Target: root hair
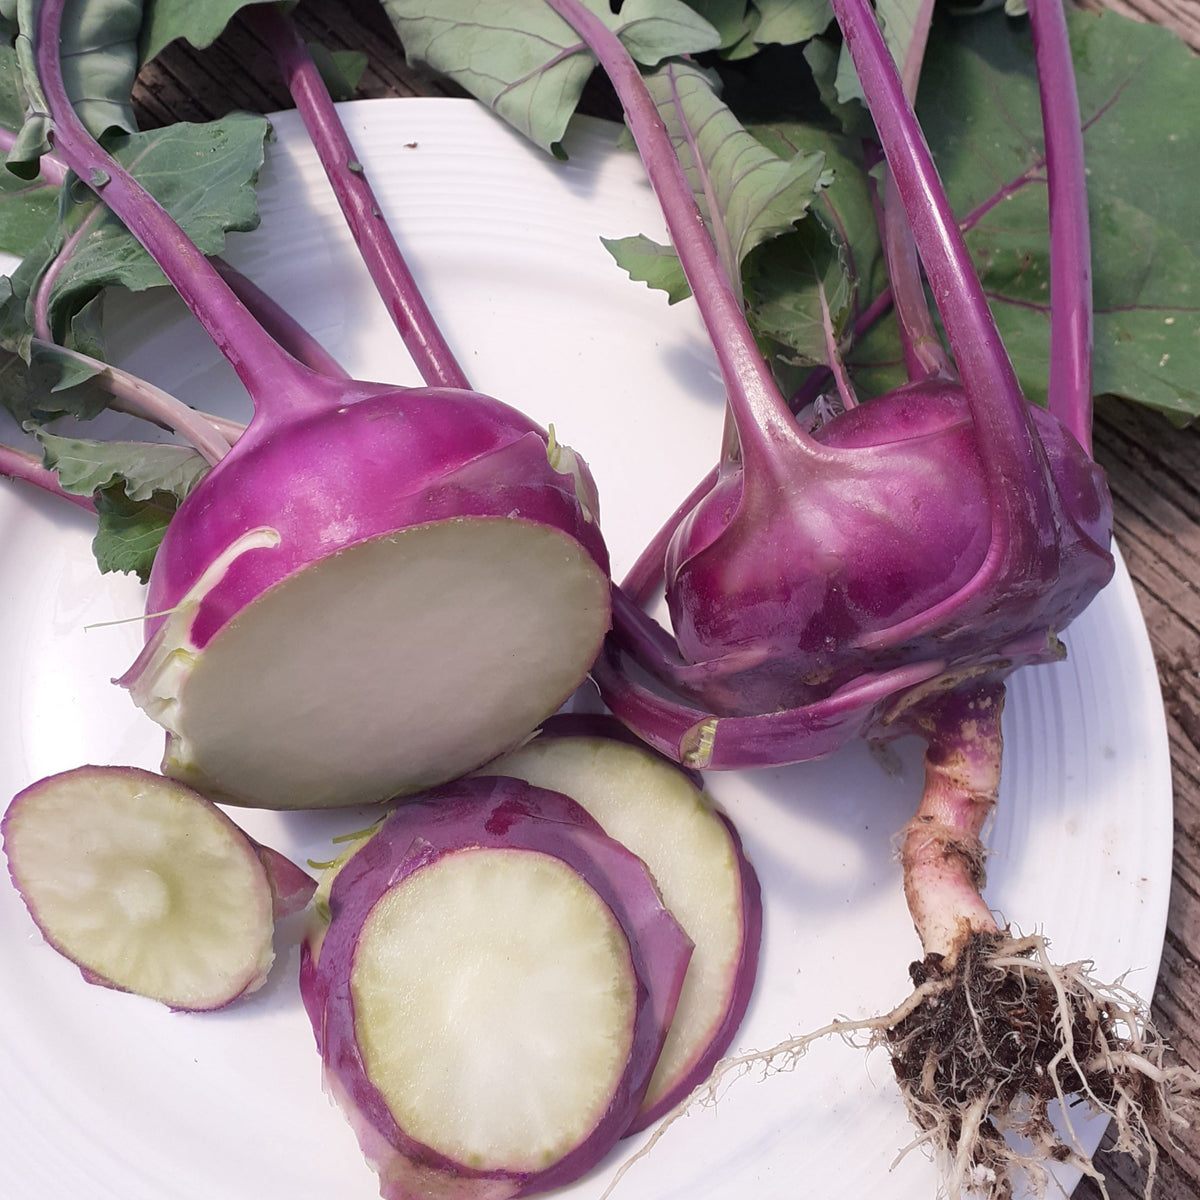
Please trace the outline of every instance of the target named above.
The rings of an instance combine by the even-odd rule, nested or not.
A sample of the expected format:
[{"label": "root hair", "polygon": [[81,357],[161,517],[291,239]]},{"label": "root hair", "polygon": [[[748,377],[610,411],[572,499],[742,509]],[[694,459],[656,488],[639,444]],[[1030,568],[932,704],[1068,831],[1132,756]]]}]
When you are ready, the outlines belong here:
[{"label": "root hair", "polygon": [[[945,1200],[1011,1200],[1018,1178],[1039,1197],[1054,1183],[1049,1164],[1068,1164],[1094,1180],[1106,1198],[1105,1181],[1081,1143],[1071,1117],[1078,1104],[1111,1118],[1117,1149],[1146,1164],[1146,1200],[1155,1186],[1159,1139],[1169,1143],[1186,1120],[1200,1087],[1200,1073],[1168,1061],[1169,1049],[1152,1022],[1146,1004],[1120,982],[1105,985],[1092,978],[1092,963],[1053,964],[1044,937],[971,933],[951,964],[934,954],[910,967],[915,991],[891,1012],[864,1020],[841,1019],[764,1051],[751,1050],[722,1060],[708,1080],[663,1120],[645,1145],[624,1162],[604,1192],[606,1200],[632,1166],[654,1148],[674,1122],[697,1106],[712,1106],[736,1078],[756,1072],[767,1076],[794,1068],[813,1043],[835,1035],[860,1048],[886,1047],[917,1136],[897,1157],[923,1147],[943,1165]],[[1057,1129],[1050,1113],[1057,1101],[1063,1130]]]}]

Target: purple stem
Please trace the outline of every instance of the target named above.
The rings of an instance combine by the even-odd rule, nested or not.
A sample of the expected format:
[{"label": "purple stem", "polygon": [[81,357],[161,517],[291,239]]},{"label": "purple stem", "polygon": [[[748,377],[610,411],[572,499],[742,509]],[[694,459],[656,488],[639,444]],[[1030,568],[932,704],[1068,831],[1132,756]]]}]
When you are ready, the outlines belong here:
[{"label": "purple stem", "polygon": [[[955,379],[955,371],[941,343],[928,306],[920,264],[911,227],[898,193],[893,175],[888,170],[885,182],[881,234],[909,379],[915,381],[930,377]],[[910,104],[914,105],[933,12],[933,0],[922,0],[914,18],[912,33],[900,71],[903,90]]]},{"label": "purple stem", "polygon": [[1081,118],[1065,15],[1061,0],[1031,0],[1028,4],[1040,92],[1048,181],[1050,257],[1051,354],[1047,408],[1069,429],[1086,451],[1091,454],[1093,316],[1091,278],[1091,250]]},{"label": "purple stem", "polygon": [[44,271],[38,284],[33,306],[33,322],[35,336],[46,342],[53,342],[49,316],[50,298],[55,284],[77,246],[87,237],[103,210],[98,206],[86,215],[77,228],[64,242]]},{"label": "purple stem", "polygon": [[715,182],[701,153],[698,138],[683,109],[679,93],[678,82],[675,72],[671,70],[670,79],[671,106],[677,111],[679,125],[703,193],[708,215],[707,227],[716,249],[717,259],[721,263],[740,306],[744,300],[741,284],[740,271],[727,224],[716,193]]},{"label": "purple stem", "polygon": [[822,316],[822,322],[825,339],[827,357],[844,409],[848,410],[857,406],[857,399],[845,369],[833,327],[832,318],[823,284],[818,280],[818,294]]},{"label": "purple stem", "polygon": [[349,379],[348,372],[291,314],[246,276],[223,260],[215,257],[211,261],[222,278],[275,341],[302,363],[318,373],[336,379]]},{"label": "purple stem", "polygon": [[885,181],[881,233],[893,301],[902,342],[908,379],[914,382],[934,376],[951,379],[955,377],[954,369],[942,345],[928,307],[920,264],[911,228],[900,200],[893,176],[889,172]]},{"label": "purple stem", "polygon": [[94,504],[90,497],[72,494],[62,489],[55,472],[46,468],[39,457],[0,443],[0,475],[26,482],[89,511],[94,512]]},{"label": "purple stem", "polygon": [[916,243],[943,322],[974,423],[993,516],[991,548],[978,583],[1041,561],[1053,549],[1039,545],[1038,530],[1053,527],[1042,451],[1028,409],[926,143],[867,0],[832,0],[833,9],[851,54],[896,185],[909,217]]},{"label": "purple stem", "polygon": [[666,548],[680,523],[715,485],[719,477],[718,468],[714,467],[675,510],[641,553],[621,584],[621,589],[635,604],[642,605],[649,603],[663,579],[663,567]]},{"label": "purple stem", "polygon": [[822,448],[798,429],[746,323],[736,291],[726,275],[667,131],[637,67],[617,36],[578,0],[545,0],[578,34],[598,60],[614,88],[664,216],[672,241],[710,337],[735,421],[748,480],[759,479],[766,487],[775,475],[780,447],[786,446],[789,453],[805,453],[814,459],[827,457]]},{"label": "purple stem", "polygon": [[104,200],[155,260],[247,388],[259,416],[269,421],[325,412],[345,398],[341,381],[331,381],[310,371],[280,347],[260,325],[164,208],[118,163],[100,147],[78,120],[64,86],[58,50],[65,0],[44,0],[37,13],[35,47],[39,75],[53,122],[52,139],[64,162]]},{"label": "purple stem", "polygon": [[314,61],[295,26],[278,6],[260,4],[246,11],[245,17],[264,39],[275,58],[375,286],[423,379],[428,385],[470,390],[470,383],[443,336],[414,279],[388,225]]},{"label": "purple stem", "polygon": [[914,17],[912,32],[900,70],[903,89],[911,104],[915,104],[922,67],[934,10],[934,0],[922,0]]},{"label": "purple stem", "polygon": [[33,349],[46,355],[74,361],[94,371],[91,381],[113,397],[112,409],[149,421],[178,434],[193,446],[212,466],[227,454],[234,439],[228,436],[230,422],[219,428],[214,419],[193,409],[172,395],[136,376],[79,352],[34,339]]}]

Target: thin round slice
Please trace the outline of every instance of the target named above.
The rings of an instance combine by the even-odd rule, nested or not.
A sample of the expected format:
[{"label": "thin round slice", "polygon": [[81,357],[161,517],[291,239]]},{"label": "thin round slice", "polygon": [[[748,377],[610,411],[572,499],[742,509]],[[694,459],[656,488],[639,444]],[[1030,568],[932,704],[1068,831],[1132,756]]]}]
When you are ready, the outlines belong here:
[{"label": "thin round slice", "polygon": [[578,1178],[616,1144],[637,1112],[674,1012],[692,946],[662,904],[643,863],[608,836],[569,798],[513,779],[479,777],[448,785],[397,808],[349,857],[342,860],[302,952],[301,989],[322,1055],[329,1089],[345,1110],[388,1200],[431,1194],[490,1200],[550,1190]]},{"label": "thin round slice", "polygon": [[482,769],[488,774],[512,776],[573,797],[614,837],[646,863],[666,905],[695,945],[671,1029],[641,1109],[629,1132],[644,1128],[676,1104],[709,1074],[732,1040],[749,1004],[757,967],[762,917],[760,889],[756,874],[744,854],[736,830],[683,769],[633,739],[612,719],[600,715],[551,720],[535,739]]},{"label": "thin round slice", "polygon": [[[36,924],[53,947],[79,966],[87,981],[149,997],[176,1009],[207,1010],[218,1008],[262,985],[272,964],[275,899],[268,870],[256,844],[210,801],[188,787],[140,768],[84,766],[40,781],[16,795],[0,826],[10,874]],[[299,867],[283,873],[280,856],[270,851],[275,872],[289,879],[289,903],[293,909],[306,889],[297,887]]]},{"label": "thin round slice", "polygon": [[520,849],[463,849],[415,871],[381,898],[360,930],[351,978],[359,1043],[368,1072],[401,1126],[415,1138],[455,1161],[526,1173],[565,1155],[600,1123],[631,1049],[638,984],[624,932],[603,900],[572,868],[553,856]]}]

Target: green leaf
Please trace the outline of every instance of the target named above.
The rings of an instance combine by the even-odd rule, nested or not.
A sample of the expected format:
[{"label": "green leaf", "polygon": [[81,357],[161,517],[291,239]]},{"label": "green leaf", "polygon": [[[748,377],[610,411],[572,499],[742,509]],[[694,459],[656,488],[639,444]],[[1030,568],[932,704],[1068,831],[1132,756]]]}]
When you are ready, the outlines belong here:
[{"label": "green leaf", "polygon": [[823,32],[834,19],[829,0],[753,0],[754,7],[759,11],[761,18],[754,33],[754,42],[759,45],[774,44],[790,45],[804,42]]},{"label": "green leaf", "polygon": [[189,447],[167,443],[130,443],[63,437],[39,429],[37,437],[43,448],[44,466],[55,471],[64,490],[73,494],[90,496],[121,483],[124,496],[131,502],[152,500],[157,493],[170,493],[178,501],[183,499],[210,469],[203,457]]},{"label": "green leaf", "polygon": [[85,127],[98,139],[111,130],[134,132],[137,128],[132,109],[131,93],[138,66],[138,42],[142,20],[142,0],[69,0],[60,50],[63,78],[67,93]]},{"label": "green leaf", "polygon": [[695,12],[716,29],[720,37],[719,49],[726,50],[746,40],[751,40],[753,32],[758,23],[758,14],[752,9],[747,0],[688,0],[688,4]]},{"label": "green leaf", "polygon": [[[541,0],[384,0],[384,6],[409,56],[447,74],[540,147],[551,150],[560,142],[596,60],[571,27]],[[717,31],[680,0],[627,0],[618,16],[612,13],[607,0],[585,0],[586,5],[616,31],[636,60],[651,67],[669,56],[696,53],[717,47],[721,39]]]},{"label": "green leaf", "polygon": [[58,189],[42,180],[23,180],[8,171],[0,171],[0,251],[20,256],[40,240],[57,219]]},{"label": "green leaf", "polygon": [[672,247],[660,244],[642,234],[616,239],[600,239],[619,265],[636,282],[645,282],[650,288],[666,291],[669,304],[673,304],[690,296],[691,292],[679,260]]},{"label": "green leaf", "polygon": [[[1200,60],[1173,33],[1107,13],[1100,16],[1079,12],[1069,17],[1084,126],[1093,252],[1095,392],[1121,395],[1160,408],[1194,416],[1200,414],[1200,191],[1196,184],[1196,165],[1200,160]],[[1030,399],[1044,401],[1049,358],[1048,229],[1038,97],[1029,36],[1008,30],[1002,12],[950,23],[933,41],[919,99],[921,116],[957,215],[969,222],[968,241],[1022,385]]]},{"label": "green leaf", "polygon": [[184,39],[196,48],[203,49],[215,41],[238,12],[253,3],[261,3],[265,0],[204,0],[200,3],[195,0],[145,0],[145,12],[140,41],[141,61],[146,62],[155,57],[172,41]]},{"label": "green leaf", "polygon": [[309,52],[332,98],[336,101],[351,99],[368,63],[367,55],[356,51],[332,51],[319,44],[313,43],[308,45]]},{"label": "green leaf", "polygon": [[[875,0],[876,13],[886,43],[897,66],[902,68],[913,37],[917,16],[924,0]],[[856,100],[866,104],[849,52],[843,48],[838,74],[837,88],[840,99],[844,102]]]},{"label": "green leaf", "polygon": [[108,395],[80,375],[73,377],[65,388],[61,365],[54,356],[28,350],[30,361],[18,353],[0,349],[0,405],[8,411],[17,423],[25,427],[31,427],[68,415],[86,420],[95,416],[108,405]]},{"label": "green leaf", "polygon": [[[36,244],[56,219],[58,200],[58,186],[38,177],[38,166],[34,164],[20,174],[9,170],[0,170],[0,251],[20,256],[32,245]],[[14,134],[22,128],[28,101],[14,48],[0,44],[0,128]]]},{"label": "green leaf", "polygon": [[750,257],[746,271],[748,318],[757,337],[774,345],[775,354],[790,366],[828,363],[830,358],[820,298],[822,291],[830,311],[831,324],[835,339],[846,324],[853,299],[853,286],[837,248],[819,224],[805,221],[801,227],[777,238]]},{"label": "green leaf", "polygon": [[98,518],[98,529],[92,543],[93,554],[101,573],[133,573],[143,584],[147,582],[157,552],[167,528],[177,508],[175,498],[167,493],[156,493],[150,500],[139,502],[128,500],[120,484],[97,493],[95,500]]},{"label": "green leaf", "polygon": [[[264,157],[264,140],[269,128],[264,118],[236,112],[220,120],[202,125],[181,124],[125,137],[114,146],[114,154],[169,211],[200,250],[209,256],[223,252],[227,232],[250,230],[259,224],[255,186]],[[50,324],[57,340],[71,341],[66,335],[72,319],[106,287],[118,285],[137,292],[166,282],[156,264],[114,216],[88,192],[72,206],[66,230],[75,229],[87,222],[87,234],[64,259],[57,259],[61,241],[39,262],[30,254],[15,275],[40,274],[52,259],[60,268],[50,296]]]},{"label": "green leaf", "polygon": [[823,289],[832,314],[834,334],[840,338],[886,284],[886,279],[869,178],[854,154],[849,140],[798,122],[752,126],[752,133],[776,154],[785,155],[804,149],[823,154],[827,174],[832,177],[813,205],[814,221],[804,221],[800,229],[768,243],[746,263],[745,276],[749,319],[758,334],[770,340],[777,353],[789,362],[825,362],[828,357],[819,290]]},{"label": "green leaf", "polygon": [[199,454],[187,447],[162,443],[109,442],[61,437],[40,429],[37,436],[43,447],[44,464],[55,471],[64,491],[94,497],[98,515],[98,529],[92,548],[101,572],[133,572],[145,583],[166,529],[179,504],[206,475],[210,467]]},{"label": "green leaf", "polygon": [[805,45],[803,54],[823,104],[845,134],[861,137],[875,137],[875,132],[870,117],[860,99],[842,100],[839,91],[839,75],[842,59],[840,44],[818,36]]},{"label": "green leaf", "polygon": [[718,47],[718,38],[715,30],[684,3],[673,0],[626,0],[618,16],[614,17],[611,11],[599,10],[618,34],[622,42],[637,63],[652,67],[674,56],[697,53]]},{"label": "green leaf", "polygon": [[[137,128],[132,109],[131,93],[138,66],[137,45],[142,18],[142,0],[69,0],[64,16],[59,52],[64,86],[83,124],[98,139],[113,130],[131,132]],[[49,150],[47,106],[38,79],[32,39],[41,0],[18,0],[17,8],[21,33],[16,42],[16,53],[28,99],[27,116],[7,160],[8,169],[26,178],[37,175],[37,159]]]},{"label": "green leaf", "polygon": [[[708,73],[683,61],[670,61],[645,79],[686,171],[694,195],[715,242],[727,274],[740,285],[741,265],[757,245],[789,229],[804,216],[815,197],[828,182],[823,153],[794,148],[786,157],[776,154],[746,130],[714,91]],[[635,279],[666,291],[672,304],[690,294],[682,269],[671,261],[674,251],[642,236],[604,242],[619,263]]]},{"label": "green leaf", "polygon": [[735,277],[749,252],[765,240],[788,229],[806,213],[816,194],[829,181],[824,172],[824,154],[800,149],[785,158],[775,154],[747,131],[714,91],[707,73],[688,63],[672,61],[647,77],[647,84],[688,175],[694,193],[717,242],[726,270]]}]

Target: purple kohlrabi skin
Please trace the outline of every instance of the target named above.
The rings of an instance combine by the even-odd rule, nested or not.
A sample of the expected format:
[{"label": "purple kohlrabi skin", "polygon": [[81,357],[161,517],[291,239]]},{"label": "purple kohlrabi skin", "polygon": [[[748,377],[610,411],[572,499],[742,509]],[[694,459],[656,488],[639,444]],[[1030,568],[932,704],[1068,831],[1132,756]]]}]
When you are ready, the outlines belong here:
[{"label": "purple kohlrabi skin", "polygon": [[[551,464],[545,431],[513,408],[481,394],[438,388],[402,389],[364,386],[365,398],[261,434],[253,428],[180,507],[166,533],[151,574],[146,611],[155,615],[169,612],[195,588],[203,572],[254,529],[275,529],[279,544],[247,550],[228,563],[222,579],[204,593],[190,629],[191,640],[200,650],[238,612],[271,586],[353,544],[429,522],[458,518],[513,518],[555,527],[581,544],[604,572],[608,556],[594,516],[579,496],[595,489],[584,465],[576,458],[580,478]],[[161,616],[147,620],[148,639],[163,621]]]},{"label": "purple kohlrabi skin", "polygon": [[912,385],[835,417],[814,435],[828,449],[845,452],[825,461],[797,458],[788,490],[731,467],[681,524],[666,553],[667,601],[693,695],[718,716],[764,713],[810,704],[864,673],[937,657],[952,663],[986,645],[993,654],[1034,629],[1060,631],[1111,576],[1111,502],[1101,471],[1053,416],[1035,409],[1054,521],[1033,542],[1034,554],[1006,564],[1000,577],[985,577],[992,524],[988,490],[979,461],[977,436],[960,387],[946,382]]}]

